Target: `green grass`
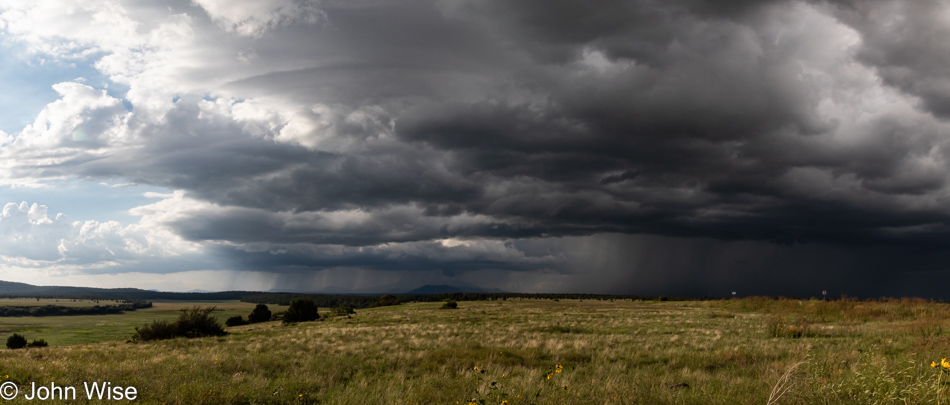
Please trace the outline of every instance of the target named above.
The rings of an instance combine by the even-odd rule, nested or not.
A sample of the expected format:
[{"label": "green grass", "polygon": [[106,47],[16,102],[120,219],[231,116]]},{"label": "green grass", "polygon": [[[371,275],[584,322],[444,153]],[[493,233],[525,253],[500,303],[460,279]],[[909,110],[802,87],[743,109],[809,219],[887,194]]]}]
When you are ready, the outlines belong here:
[{"label": "green grass", "polygon": [[[192,404],[383,404],[465,404],[472,399],[486,403],[597,404],[917,404],[950,403],[949,385],[936,385],[940,368],[932,369],[929,362],[950,356],[949,306],[919,301],[864,302],[745,299],[701,302],[557,301],[515,300],[459,303],[459,310],[440,310],[441,303],[423,303],[362,310],[353,316],[287,326],[274,322],[230,328],[228,337],[127,344],[119,341],[38,349],[0,351],[0,376],[25,386],[29,383],[81,386],[83,381],[104,381],[137,387],[143,403]],[[154,307],[152,316],[138,319],[144,321],[160,316],[175,317],[177,303]],[[250,312],[251,305],[215,303],[228,310],[221,314]],[[769,399],[775,386],[790,388],[776,402]],[[110,328],[97,326],[91,330],[95,335]]]},{"label": "green grass", "polygon": [[[219,310],[214,314],[222,324],[229,316],[240,315],[246,316],[254,308],[255,304],[233,301],[192,301],[188,302],[178,301],[155,301],[152,308],[142,309],[111,315],[92,315],[37,317],[0,317],[0,336],[5,342],[5,336],[14,333],[19,333],[30,339],[44,339],[52,346],[60,346],[120,340],[125,341],[131,337],[135,329],[152,321],[161,319],[176,320],[180,309],[195,306],[217,306]],[[97,305],[91,301],[73,302],[64,299],[59,302],[49,299],[38,302],[34,299],[0,299],[0,305],[89,305]],[[284,311],[287,306],[270,305],[272,312]],[[112,302],[101,301],[106,304]]]}]

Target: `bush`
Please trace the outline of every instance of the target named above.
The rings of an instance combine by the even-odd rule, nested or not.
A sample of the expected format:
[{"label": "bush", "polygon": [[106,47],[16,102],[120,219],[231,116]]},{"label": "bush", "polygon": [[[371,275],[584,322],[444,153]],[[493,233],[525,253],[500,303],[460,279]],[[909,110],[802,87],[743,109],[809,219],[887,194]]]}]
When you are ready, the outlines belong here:
[{"label": "bush", "polygon": [[196,306],[189,310],[182,308],[177,323],[177,335],[187,337],[221,336],[226,334],[226,333],[215,317],[211,316],[211,313],[216,310],[215,306],[204,308]]},{"label": "bush", "polygon": [[451,299],[444,299],[442,304],[441,309],[457,309],[458,306],[456,301],[455,301]]},{"label": "bush", "polygon": [[318,311],[317,307],[311,299],[299,299],[291,302],[283,317],[283,323],[304,322],[311,321],[319,319]]},{"label": "bush", "polygon": [[41,339],[35,339],[26,346],[30,348],[37,347],[46,347],[49,345],[48,344],[45,340]]},{"label": "bush", "polygon": [[812,335],[808,323],[799,322],[796,324],[790,324],[785,317],[774,316],[769,319],[766,326],[767,334],[771,337],[782,338],[780,337],[793,338],[800,338],[811,335]]},{"label": "bush", "polygon": [[237,315],[227,319],[224,324],[229,327],[245,325],[247,325],[249,322],[245,320],[244,319],[241,315]]},{"label": "bush", "polygon": [[398,305],[400,302],[398,298],[392,295],[382,295],[376,302],[376,307],[378,307]]},{"label": "bush", "polygon": [[333,309],[333,315],[338,316],[346,316],[355,313],[354,309],[348,305],[343,304]]},{"label": "bush", "polygon": [[133,341],[145,341],[171,339],[177,337],[177,323],[164,320],[156,320],[142,327],[136,327],[136,331],[132,338]]},{"label": "bush", "polygon": [[189,337],[219,336],[227,334],[214,316],[209,315],[217,308],[213,307],[203,308],[196,306],[191,309],[182,309],[176,322],[170,322],[166,320],[157,320],[140,328],[136,328],[136,332],[132,338],[133,342],[170,339],[177,337]]},{"label": "bush", "polygon": [[257,304],[253,311],[248,315],[248,323],[256,323],[270,321],[272,317],[272,313],[271,312],[266,305],[261,303],[262,304]]},{"label": "bush", "polygon": [[19,349],[24,347],[28,344],[26,338],[21,335],[15,333],[8,337],[6,344],[6,347],[10,349]]}]

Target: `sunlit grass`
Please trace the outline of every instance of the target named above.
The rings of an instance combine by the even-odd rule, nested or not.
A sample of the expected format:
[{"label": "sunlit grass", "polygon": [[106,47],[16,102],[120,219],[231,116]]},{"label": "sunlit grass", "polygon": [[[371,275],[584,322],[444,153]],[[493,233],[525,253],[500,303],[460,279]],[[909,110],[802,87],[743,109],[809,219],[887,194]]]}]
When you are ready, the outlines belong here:
[{"label": "sunlit grass", "polygon": [[[134,332],[135,327],[141,326],[154,320],[176,320],[181,308],[188,308],[196,305],[207,306],[215,305],[219,310],[214,314],[222,323],[228,317],[236,315],[247,315],[253,309],[255,304],[233,301],[216,301],[212,302],[198,301],[155,301],[153,307],[119,314],[107,315],[87,315],[44,317],[0,317],[0,335],[3,339],[14,332],[19,333],[30,339],[45,339],[52,346],[58,346],[109,341],[124,341],[130,338]],[[58,303],[53,299],[45,299],[38,301],[31,299],[0,299],[0,305],[78,305],[87,306],[96,305],[95,302],[87,300],[74,302],[68,299],[60,299]],[[285,310],[286,306],[271,305],[273,312]],[[114,302],[102,301],[103,305]]]},{"label": "sunlit grass", "polygon": [[[513,300],[459,303],[459,310],[443,311],[440,303],[407,304],[359,311],[351,317],[331,317],[324,321],[285,326],[274,322],[229,328],[230,335],[219,338],[186,339],[136,344],[117,342],[0,352],[1,374],[21,384],[36,381],[79,386],[84,381],[110,381],[117,385],[137,387],[144,403],[193,404],[363,403],[412,404],[496,403],[581,404],[768,404],[799,404],[936,403],[938,397],[950,404],[946,381],[930,363],[950,355],[950,335],[945,334],[947,305],[913,301],[875,302],[833,302],[757,299],[702,302],[560,301]],[[786,327],[807,325],[807,333],[773,334],[769,329],[775,316],[784,318]],[[777,385],[784,394],[775,399]]]}]

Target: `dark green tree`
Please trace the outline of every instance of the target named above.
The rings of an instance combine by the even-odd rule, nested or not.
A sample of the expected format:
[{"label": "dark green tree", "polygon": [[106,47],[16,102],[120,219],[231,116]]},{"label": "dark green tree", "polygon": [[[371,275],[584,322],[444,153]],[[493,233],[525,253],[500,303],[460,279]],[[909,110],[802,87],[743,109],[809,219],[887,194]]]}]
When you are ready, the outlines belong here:
[{"label": "dark green tree", "polygon": [[245,325],[248,324],[248,320],[247,322],[241,315],[237,315],[229,318],[225,321],[225,325],[229,327]]},{"label": "dark green tree", "polygon": [[256,323],[270,321],[272,317],[272,313],[271,312],[266,305],[261,303],[262,304],[257,304],[253,311],[248,315],[248,323]]},{"label": "dark green tree", "polygon": [[318,309],[315,303],[310,299],[298,299],[291,302],[289,307],[285,312],[283,318],[283,323],[305,322],[319,319]]},{"label": "dark green tree", "polygon": [[344,304],[333,309],[333,315],[340,316],[347,316],[351,314],[354,314],[355,312],[351,306]]},{"label": "dark green tree", "polygon": [[387,306],[398,305],[400,302],[398,298],[392,295],[382,295],[377,301],[376,304],[377,307]]},{"label": "dark green tree", "polygon": [[10,349],[17,349],[25,347],[27,344],[26,338],[21,335],[14,333],[7,339],[6,343],[6,347]]}]

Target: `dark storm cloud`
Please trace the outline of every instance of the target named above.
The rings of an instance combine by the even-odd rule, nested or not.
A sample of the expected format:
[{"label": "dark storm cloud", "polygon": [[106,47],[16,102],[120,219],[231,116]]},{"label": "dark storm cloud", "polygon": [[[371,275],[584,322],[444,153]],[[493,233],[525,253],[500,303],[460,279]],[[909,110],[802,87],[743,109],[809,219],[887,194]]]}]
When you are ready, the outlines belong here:
[{"label": "dark storm cloud", "polygon": [[888,84],[921,98],[926,109],[943,118],[950,117],[950,75],[945,67],[950,63],[950,44],[943,40],[950,33],[946,3],[934,0],[894,2],[895,1],[832,1],[831,9],[842,21],[857,30],[862,35],[862,43],[858,57],[861,61],[877,68],[882,79]]},{"label": "dark storm cloud", "polygon": [[499,246],[493,243],[462,246],[445,246],[439,243],[417,242],[402,244],[390,244],[360,248],[328,245],[250,245],[242,249],[231,247],[217,247],[216,252],[219,256],[230,258],[230,265],[238,269],[251,270],[265,268],[277,272],[290,272],[305,269],[324,269],[338,267],[355,267],[379,270],[433,271],[460,272],[483,269],[494,269],[508,271],[524,271],[552,265],[559,260],[556,253],[530,256],[510,244]]},{"label": "dark storm cloud", "polygon": [[[265,268],[269,261],[280,267],[382,266],[392,253],[352,250],[380,245],[419,243],[436,250],[438,239],[494,240],[584,236],[609,233],[773,242],[783,245],[811,242],[848,246],[887,245],[940,250],[948,241],[947,140],[950,89],[946,69],[950,48],[939,39],[949,11],[939,2],[647,1],[598,2],[408,0],[395,2],[325,1],[321,5],[327,24],[287,26],[240,44],[254,47],[254,65],[265,72],[230,81],[221,92],[242,99],[279,99],[294,105],[293,118],[243,118],[236,112],[246,100],[224,105],[184,96],[160,123],[133,117],[131,125],[144,144],[118,153],[44,165],[47,176],[70,172],[91,178],[116,177],[185,191],[195,205],[160,221],[188,239],[245,244],[345,246],[346,254],[335,255],[319,250],[276,254],[256,252],[238,255]],[[451,263],[517,270],[554,266],[549,261],[503,264],[466,256]],[[393,263],[444,265],[431,252]],[[289,131],[293,120],[309,123],[306,130]]]},{"label": "dark storm cloud", "polygon": [[[868,207],[854,201],[828,201],[791,190],[776,180],[796,168],[825,170],[834,179],[853,175],[857,192],[880,198],[935,191],[944,185],[939,171],[901,177],[900,168],[908,158],[942,145],[931,127],[884,118],[857,145],[829,145],[814,136],[835,131],[835,124],[817,114],[820,94],[800,79],[803,48],[818,46],[819,37],[805,34],[780,42],[770,30],[774,14],[791,13],[786,4],[772,5],[779,11],[765,12],[766,4],[732,3],[718,11],[713,5],[691,2],[613,2],[605,7],[574,3],[557,8],[546,2],[484,2],[457,5],[447,18],[425,3],[411,3],[423,12],[394,12],[389,6],[357,7],[346,4],[326,5],[327,16],[337,29],[330,32],[331,54],[367,68],[312,71],[287,82],[319,85],[318,101],[351,104],[385,102],[423,96],[432,100],[389,111],[402,144],[373,145],[354,154],[310,153],[255,141],[217,143],[211,139],[206,148],[170,151],[164,167],[147,170],[169,176],[164,185],[197,191],[195,195],[221,203],[282,210],[307,211],[346,208],[376,208],[394,204],[419,204],[430,212],[485,214],[512,224],[531,224],[552,235],[613,231],[781,240],[863,240],[889,236],[879,228],[940,223],[948,218],[941,212],[908,213],[898,205]],[[473,68],[451,63],[454,55],[467,60],[473,44],[464,34],[487,36],[477,29],[490,29],[509,55],[564,54],[558,58],[543,58],[515,66],[507,85],[527,89],[526,101],[505,101],[491,97],[478,101],[458,101],[434,91],[447,79],[413,71],[401,77],[394,73],[371,79],[394,64],[424,64],[436,73],[460,70],[479,77],[488,61]],[[279,166],[282,174],[255,181],[255,174],[274,173]],[[181,139],[162,140],[164,146],[182,145]],[[215,122],[208,127],[220,131],[228,127]]]}]

